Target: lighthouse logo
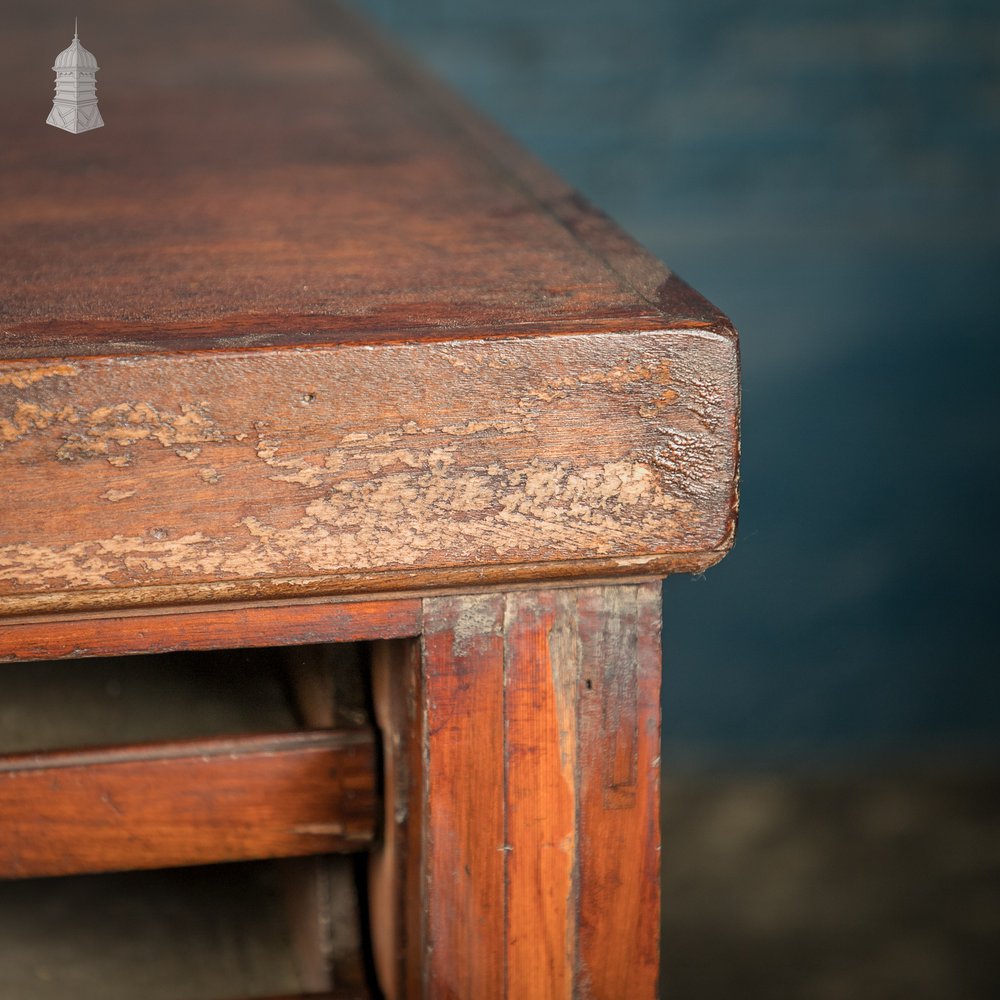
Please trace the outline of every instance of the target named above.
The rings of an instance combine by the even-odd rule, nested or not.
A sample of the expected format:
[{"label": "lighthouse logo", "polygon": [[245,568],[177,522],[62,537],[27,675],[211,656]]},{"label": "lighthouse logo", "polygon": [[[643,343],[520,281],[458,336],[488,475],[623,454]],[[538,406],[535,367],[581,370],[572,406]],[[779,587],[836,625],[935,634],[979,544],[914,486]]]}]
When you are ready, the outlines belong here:
[{"label": "lighthouse logo", "polygon": [[104,123],[97,104],[96,87],[96,74],[99,68],[95,56],[80,44],[77,24],[71,45],[57,56],[53,68],[55,75],[55,99],[46,123],[73,133],[78,133],[102,127]]}]

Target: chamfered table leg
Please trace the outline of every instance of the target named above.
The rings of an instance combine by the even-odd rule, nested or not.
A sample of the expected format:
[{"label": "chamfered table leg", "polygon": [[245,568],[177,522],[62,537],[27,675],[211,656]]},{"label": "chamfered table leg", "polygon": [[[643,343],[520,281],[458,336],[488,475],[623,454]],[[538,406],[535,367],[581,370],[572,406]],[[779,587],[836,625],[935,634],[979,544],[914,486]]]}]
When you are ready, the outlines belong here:
[{"label": "chamfered table leg", "polygon": [[652,583],[425,599],[420,643],[380,643],[375,656],[376,706],[386,748],[386,844],[372,861],[372,907],[376,961],[387,996],[427,1000],[501,998],[653,998],[657,991],[659,916],[659,784],[660,584]]}]

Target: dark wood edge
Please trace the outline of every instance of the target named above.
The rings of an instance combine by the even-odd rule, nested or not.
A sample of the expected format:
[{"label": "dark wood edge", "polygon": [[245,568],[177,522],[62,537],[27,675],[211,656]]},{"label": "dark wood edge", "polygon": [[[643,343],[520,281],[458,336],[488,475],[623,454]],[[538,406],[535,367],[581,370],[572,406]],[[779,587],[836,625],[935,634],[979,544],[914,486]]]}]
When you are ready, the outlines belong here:
[{"label": "dark wood edge", "polygon": [[[726,533],[716,548],[698,552],[663,553],[643,556],[507,565],[455,567],[417,571],[372,572],[303,578],[262,579],[111,589],[96,591],[49,592],[0,598],[0,661],[4,650],[3,631],[28,618],[101,612],[105,614],[161,608],[174,613],[185,607],[243,601],[278,603],[314,599],[327,602],[324,606],[348,607],[347,599],[369,597],[387,603],[394,598],[474,592],[476,588],[494,589],[501,584],[505,590],[524,585],[573,586],[632,578],[664,577],[673,573],[701,573],[720,561],[731,548],[735,531],[735,515],[726,526]],[[355,638],[393,638],[417,633],[399,631],[380,635],[375,633]],[[267,645],[256,641],[243,645]]]},{"label": "dark wood edge", "polygon": [[[266,343],[233,346],[221,343],[201,327],[190,323],[159,323],[154,326],[82,321],[65,323],[67,331],[83,329],[95,333],[107,326],[110,341],[128,339],[128,351],[120,353],[88,348],[87,342],[59,342],[44,352],[15,354],[0,346],[0,370],[10,370],[61,361],[118,361],[125,357],[173,357],[177,355],[219,357],[264,354],[287,350],[295,352],[344,348],[458,343],[478,340],[490,342],[573,336],[598,336],[604,334],[714,331],[709,322],[665,322],[665,316],[650,308],[601,317],[504,323],[493,326],[466,324],[459,326],[397,325],[373,326],[369,317],[318,316],[286,316],[271,318],[234,313],[227,317],[227,325],[240,333],[272,333],[272,325],[278,321],[287,329]],[[9,327],[9,333],[31,338],[38,332],[31,324],[21,323]],[[183,346],[166,349],[158,340],[163,337],[184,338]],[[45,324],[46,331],[53,330],[53,321]]]},{"label": "dark wood edge", "polygon": [[[650,306],[650,313],[671,325],[703,327],[733,340],[737,334],[727,317],[656,258],[503,129],[475,108],[372,25],[365,17],[340,3],[328,4],[306,0],[316,17],[322,18],[324,7],[336,7],[338,22],[348,23],[356,38],[378,62],[385,75],[401,84],[400,92],[446,116],[456,132],[481,159],[496,165],[509,180],[564,228],[603,265]],[[674,303],[682,303],[691,314],[689,322],[679,321],[675,305],[666,309],[668,298]]]}]

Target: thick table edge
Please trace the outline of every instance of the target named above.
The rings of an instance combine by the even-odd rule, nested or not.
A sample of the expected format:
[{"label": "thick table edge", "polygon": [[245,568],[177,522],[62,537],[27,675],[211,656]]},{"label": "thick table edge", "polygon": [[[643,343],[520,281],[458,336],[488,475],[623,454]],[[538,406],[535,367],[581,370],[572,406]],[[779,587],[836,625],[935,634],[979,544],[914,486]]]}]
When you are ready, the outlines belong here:
[{"label": "thick table edge", "polygon": [[731,520],[723,545],[710,551],[662,554],[638,557],[517,565],[454,567],[447,570],[372,573],[304,578],[234,580],[181,585],[122,588],[94,591],[57,591],[0,598],[0,636],[13,627],[72,616],[155,612],[159,614],[227,607],[237,611],[264,604],[275,607],[292,603],[296,606],[310,605],[389,604],[432,595],[503,591],[528,587],[574,587],[662,577],[676,573],[701,573],[718,563],[731,548],[736,519]]}]

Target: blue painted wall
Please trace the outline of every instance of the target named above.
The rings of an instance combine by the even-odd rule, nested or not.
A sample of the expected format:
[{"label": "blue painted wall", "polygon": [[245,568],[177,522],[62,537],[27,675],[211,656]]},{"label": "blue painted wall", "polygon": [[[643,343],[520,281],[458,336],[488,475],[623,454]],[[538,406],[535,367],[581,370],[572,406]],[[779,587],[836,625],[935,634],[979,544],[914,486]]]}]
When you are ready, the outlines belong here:
[{"label": "blue painted wall", "polygon": [[644,0],[365,0],[359,4],[731,315],[743,336],[745,391],[743,514],[736,550],[702,579],[675,578],[666,585],[665,751],[679,761],[753,764],[1000,750],[1000,649],[994,584],[1000,283],[1000,4],[975,0],[769,0],[765,2]]}]

